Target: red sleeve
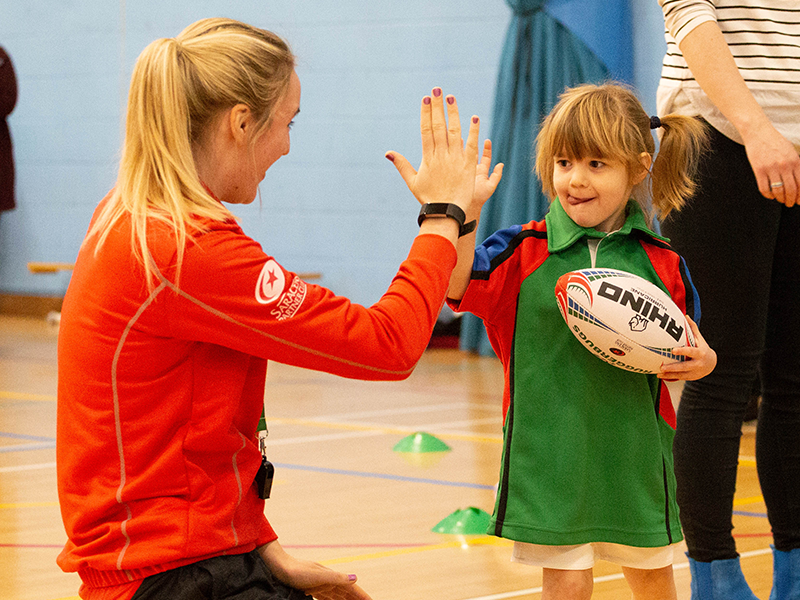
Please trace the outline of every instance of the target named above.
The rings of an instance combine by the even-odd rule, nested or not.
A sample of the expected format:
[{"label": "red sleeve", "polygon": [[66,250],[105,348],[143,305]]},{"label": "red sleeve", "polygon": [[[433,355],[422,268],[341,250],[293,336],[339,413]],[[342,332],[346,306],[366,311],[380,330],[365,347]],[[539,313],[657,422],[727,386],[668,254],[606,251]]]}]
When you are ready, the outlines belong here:
[{"label": "red sleeve", "polygon": [[258,243],[234,228],[209,232],[187,248],[178,286],[170,285],[174,292],[169,307],[169,334],[182,339],[215,343],[267,359],[353,378],[373,380],[403,379],[409,375],[425,349],[442,305],[456,257],[454,246],[442,236],[424,235],[416,238],[408,255],[382,298],[369,308],[353,303],[323,287],[306,283],[265,254]]},{"label": "red sleeve", "polygon": [[257,546],[259,547],[278,539],[278,535],[271,526],[265,516],[264,518],[262,528],[257,540]]}]

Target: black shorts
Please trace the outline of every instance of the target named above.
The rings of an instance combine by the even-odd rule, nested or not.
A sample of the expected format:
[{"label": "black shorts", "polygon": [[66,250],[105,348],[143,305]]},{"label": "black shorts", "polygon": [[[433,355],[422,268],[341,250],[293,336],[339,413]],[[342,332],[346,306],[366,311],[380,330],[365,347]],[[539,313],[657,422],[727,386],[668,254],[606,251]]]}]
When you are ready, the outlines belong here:
[{"label": "black shorts", "polygon": [[246,554],[216,557],[181,567],[148,577],[143,581],[132,600],[300,600],[311,598],[303,592],[279,582],[271,573],[256,550]]}]

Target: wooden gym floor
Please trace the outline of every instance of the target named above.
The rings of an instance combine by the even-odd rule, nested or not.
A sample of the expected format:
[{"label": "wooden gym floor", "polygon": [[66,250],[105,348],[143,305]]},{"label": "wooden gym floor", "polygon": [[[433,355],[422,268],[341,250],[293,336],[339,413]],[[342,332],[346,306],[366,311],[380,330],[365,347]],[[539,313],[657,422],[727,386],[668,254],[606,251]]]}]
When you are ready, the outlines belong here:
[{"label": "wooden gym floor", "polygon": [[[397,383],[356,382],[272,363],[266,390],[270,431],[268,456],[277,466],[272,498],[267,502],[267,514],[289,552],[359,576],[359,583],[377,600],[436,598],[447,600],[493,600],[540,597],[541,571],[510,562],[511,543],[494,537],[432,533],[432,528],[455,511],[472,507],[491,512],[501,449],[501,407],[502,374],[498,361],[446,349],[429,349],[409,380]],[[56,327],[42,319],[0,316],[0,600],[77,600],[78,577],[60,572],[54,561],[66,539],[60,519],[55,479],[56,383]],[[743,437],[734,523],[744,573],[759,598],[768,599],[771,582],[770,532],[754,466],[754,429],[746,426]],[[434,435],[451,446],[451,452],[423,456],[434,464],[411,461],[392,449],[405,436],[420,431]],[[618,566],[601,562],[595,568],[595,600],[631,598]],[[674,566],[679,598],[690,599],[689,574],[685,557],[681,556]]]}]

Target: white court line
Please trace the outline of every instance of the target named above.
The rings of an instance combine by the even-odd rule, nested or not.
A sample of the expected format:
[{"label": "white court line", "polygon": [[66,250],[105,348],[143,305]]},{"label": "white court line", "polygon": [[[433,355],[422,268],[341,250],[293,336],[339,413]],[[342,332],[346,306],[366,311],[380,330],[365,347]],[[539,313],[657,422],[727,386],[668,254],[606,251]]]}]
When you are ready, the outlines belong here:
[{"label": "white court line", "polygon": [[312,436],[301,436],[290,438],[283,438],[275,439],[271,436],[267,438],[267,447],[287,445],[302,443],[348,439],[354,438],[373,437],[384,435],[386,431],[350,431],[348,432],[329,434],[323,434]]},{"label": "white court line", "polygon": [[[387,424],[352,422],[330,422],[325,424],[334,427],[338,425],[371,428],[366,431],[349,431],[337,433],[281,438],[270,435],[267,442],[268,446],[290,445],[294,444],[381,436],[382,435],[397,435],[401,432],[411,434],[421,431],[429,433],[443,433],[468,436],[482,435],[482,437],[491,437],[471,431],[455,432],[449,429],[451,427],[475,424],[495,423],[497,419],[480,419],[482,420],[464,421],[423,425],[418,425],[411,427],[399,427]],[[496,436],[499,441],[502,436]],[[280,427],[281,423],[275,426]]]},{"label": "white court line", "polygon": [[[542,593],[542,587],[537,587],[509,592],[465,599],[466,600],[501,600],[539,593]],[[616,580],[623,579],[624,573],[618,573],[600,577],[593,578],[594,583],[599,583]],[[740,558],[747,558],[772,553],[770,548],[740,553]],[[689,568],[689,562],[682,562],[677,564],[673,565],[673,570],[679,570]]]},{"label": "white court line", "polygon": [[50,462],[48,463],[43,463],[24,465],[15,466],[9,467],[0,467],[0,473],[13,472],[17,472],[42,469],[55,468],[56,466],[56,462]]},{"label": "white court line", "polygon": [[325,415],[313,417],[307,420],[316,421],[327,421],[371,417],[407,414],[419,414],[445,410],[472,408],[484,410],[497,410],[498,406],[488,405],[479,405],[461,402],[463,403],[451,403],[432,405],[402,407],[368,411],[344,413],[332,415]]}]

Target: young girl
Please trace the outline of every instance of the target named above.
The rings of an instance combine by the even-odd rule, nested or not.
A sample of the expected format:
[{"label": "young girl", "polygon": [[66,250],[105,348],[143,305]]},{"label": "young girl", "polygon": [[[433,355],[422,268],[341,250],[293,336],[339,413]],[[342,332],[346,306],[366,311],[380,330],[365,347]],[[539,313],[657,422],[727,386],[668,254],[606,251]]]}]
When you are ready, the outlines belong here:
[{"label": "young girl", "polygon": [[[622,85],[585,85],[567,91],[544,122],[537,140],[536,171],[553,203],[546,219],[497,231],[473,252],[471,235],[459,241],[459,261],[448,294],[450,307],[482,317],[493,347],[504,364],[504,449],[491,533],[515,540],[513,560],[543,568],[543,599],[583,599],[592,597],[592,567],[598,558],[620,564],[637,600],[675,599],[672,571],[674,545],[681,541],[671,452],[675,421],[672,403],[662,379],[698,379],[711,372],[717,359],[691,321],[698,347],[674,350],[689,360],[664,366],[658,375],[633,374],[600,361],[584,348],[566,327],[555,302],[554,288],[559,277],[570,270],[593,267],[615,268],[635,273],[662,287],[685,312],[699,318],[699,304],[683,260],[647,225],[648,174],[652,183],[652,203],[662,217],[680,206],[693,189],[691,168],[704,143],[704,128],[692,119],[674,116],[650,120],[635,96]],[[492,151],[488,146],[481,161],[475,195],[485,202],[500,180],[499,169],[487,178]],[[654,142],[650,128],[664,127],[661,151],[653,162]]]}]

